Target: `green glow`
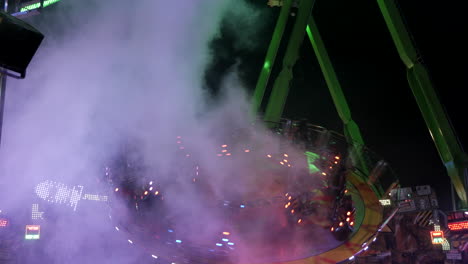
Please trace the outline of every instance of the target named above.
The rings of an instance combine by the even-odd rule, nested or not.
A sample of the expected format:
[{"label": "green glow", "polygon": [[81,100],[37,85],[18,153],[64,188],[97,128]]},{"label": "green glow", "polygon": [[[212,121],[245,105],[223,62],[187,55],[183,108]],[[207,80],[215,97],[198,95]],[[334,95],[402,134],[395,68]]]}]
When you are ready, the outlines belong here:
[{"label": "green glow", "polygon": [[40,6],[40,2],[38,3],[32,4],[24,7],[20,9],[20,12],[28,11],[39,8]]},{"label": "green glow", "polygon": [[271,65],[270,66],[270,61],[266,60],[268,61],[265,61],[263,68],[267,70],[269,70]]},{"label": "green glow", "polygon": [[[41,6],[40,2],[38,2],[24,7],[20,9],[20,12],[23,12],[32,10],[40,8]],[[62,0],[45,0],[42,7],[46,7],[53,4],[58,2]]]},{"label": "green glow", "polygon": [[40,237],[40,235],[38,234],[31,235],[29,234],[30,235],[25,235],[25,239],[29,240],[33,240],[41,238]]},{"label": "green glow", "polygon": [[47,0],[45,1],[44,2],[43,7],[46,7],[50,5],[58,2],[62,0]]},{"label": "green glow", "polygon": [[320,157],[318,154],[308,151],[304,153],[307,157],[307,161],[309,169],[309,173],[315,173],[320,171],[320,170],[314,163],[316,160],[320,158]]}]

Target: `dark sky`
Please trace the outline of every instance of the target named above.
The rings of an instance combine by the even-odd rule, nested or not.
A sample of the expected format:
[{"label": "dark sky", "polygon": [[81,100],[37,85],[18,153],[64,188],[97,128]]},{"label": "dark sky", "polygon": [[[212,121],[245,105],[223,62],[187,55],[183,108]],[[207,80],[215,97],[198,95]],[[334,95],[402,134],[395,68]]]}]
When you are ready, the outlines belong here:
[{"label": "dark sky", "polygon": [[[450,210],[450,181],[429,134],[406,79],[406,69],[399,57],[379,9],[376,1],[317,0],[313,14],[332,61],[355,120],[359,126],[367,145],[390,163],[404,186],[428,184],[436,188],[443,209]],[[453,1],[434,3],[419,1],[400,1],[406,21],[430,73],[440,98],[452,121],[462,142],[468,143],[467,131],[464,127],[464,104],[466,100],[460,93],[468,87],[466,59],[467,58],[466,43],[462,41],[462,34],[467,34],[468,24],[460,4]],[[299,60],[294,69],[294,76],[284,113],[285,117],[294,118],[307,118],[311,122],[342,133],[342,124],[338,116],[309,41],[305,40],[302,46]],[[207,84],[214,92],[220,80],[219,76],[225,72],[237,62],[242,77],[249,91],[254,89],[280,8],[269,8],[264,1],[245,0],[263,12],[265,18],[262,22],[267,25],[259,28],[255,47],[246,50],[235,46],[235,34],[224,28],[220,37],[211,43],[214,53],[218,54],[207,74]],[[281,64],[281,53],[276,61],[276,65]],[[279,68],[274,67],[272,78]]]}]

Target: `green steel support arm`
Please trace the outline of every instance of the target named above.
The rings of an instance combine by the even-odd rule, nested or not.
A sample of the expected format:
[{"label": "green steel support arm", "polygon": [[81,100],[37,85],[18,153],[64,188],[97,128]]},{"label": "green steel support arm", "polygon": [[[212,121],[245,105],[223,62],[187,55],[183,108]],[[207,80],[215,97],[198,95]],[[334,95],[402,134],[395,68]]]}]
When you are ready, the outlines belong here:
[{"label": "green steel support arm", "polygon": [[257,113],[260,109],[265,91],[271,72],[272,67],[273,67],[281,40],[288,20],[291,7],[293,0],[285,0],[281,9],[273,35],[272,39],[268,48],[266,56],[265,61],[255,88],[253,99],[253,112]]},{"label": "green steel support arm", "polygon": [[[355,121],[352,119],[351,112],[337,76],[324,44],[317,26],[313,17],[310,16],[306,30],[325,79],[337,111],[344,125],[344,131],[347,141],[352,147],[351,152],[350,150],[353,165],[359,168],[365,175],[367,177],[369,173],[369,169],[362,153],[362,147],[365,145],[359,128]],[[378,190],[374,189],[375,192],[382,195],[384,190],[380,187]],[[377,186],[381,187],[380,185],[370,184],[374,187]]]},{"label": "green steel support arm", "polygon": [[315,0],[300,1],[298,14],[295,23],[287,48],[283,61],[283,66],[281,71],[274,84],[265,113],[264,120],[268,122],[276,122],[280,121],[289,91],[290,86],[290,82],[293,77],[293,68],[298,58],[299,49],[303,41],[309,16],[311,15]]},{"label": "green steel support arm", "polygon": [[457,194],[461,201],[461,206],[465,208],[468,204],[467,202],[466,187],[464,181],[464,171],[467,167],[467,155],[463,151],[456,138],[455,133],[437,96],[425,67],[417,61],[417,53],[414,47],[409,34],[403,22],[400,14],[393,0],[377,0],[379,6],[392,37],[401,59],[407,67],[407,75],[408,81],[432,138],[437,148],[439,154],[444,164],[451,179]]}]

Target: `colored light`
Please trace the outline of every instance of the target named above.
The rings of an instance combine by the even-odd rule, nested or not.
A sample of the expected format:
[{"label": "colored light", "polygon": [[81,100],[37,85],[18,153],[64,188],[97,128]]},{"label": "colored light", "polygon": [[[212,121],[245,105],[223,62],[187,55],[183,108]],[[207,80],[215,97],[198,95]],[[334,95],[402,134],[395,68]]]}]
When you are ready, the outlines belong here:
[{"label": "colored light", "polygon": [[382,204],[380,205],[386,206],[391,205],[391,200],[389,199],[383,199],[378,201]]},{"label": "colored light", "polygon": [[182,241],[180,240],[175,240],[176,243],[182,243]]},{"label": "colored light", "polygon": [[133,241],[129,239],[128,242],[131,244],[133,244]]},{"label": "colored light", "polygon": [[234,245],[234,243],[233,242],[229,242],[226,244],[230,245]]},{"label": "colored light", "polygon": [[148,193],[148,191],[146,191],[145,190],[144,195],[147,195]]},{"label": "colored light", "polygon": [[269,158],[273,157],[269,154],[266,156]]},{"label": "colored light", "polygon": [[155,255],[150,255],[154,258],[157,259],[159,257]]},{"label": "colored light", "polygon": [[450,230],[455,231],[460,230],[464,230],[468,229],[468,221],[461,221],[463,222],[448,223],[448,226]]},{"label": "colored light", "polygon": [[284,154],[284,157],[288,157],[288,154]]},{"label": "colored light", "polygon": [[151,181],[150,180],[149,185],[152,185],[153,183],[153,181]]},{"label": "colored light", "polygon": [[157,191],[156,190],[155,195],[158,195],[159,193],[159,191]]},{"label": "colored light", "polygon": [[350,218],[348,218],[350,217],[346,218],[346,222],[349,222]]},{"label": "colored light", "polygon": [[343,226],[343,222],[341,222],[340,221],[339,226]]},{"label": "colored light", "polygon": [[223,145],[220,147],[226,148],[227,146],[228,145]]},{"label": "colored light", "polygon": [[7,219],[1,218],[0,219],[0,227],[7,227],[9,222],[8,221]]},{"label": "colored light", "polygon": [[245,205],[240,205],[241,208],[245,208]]},{"label": "colored light", "polygon": [[115,229],[118,231],[119,231],[119,229],[116,225]]},{"label": "colored light", "polygon": [[339,160],[341,158],[339,156],[335,156],[335,159]]},{"label": "colored light", "polygon": [[40,226],[38,225],[26,225],[25,235],[25,239],[30,240],[35,239],[39,239],[40,237]]},{"label": "colored light", "polygon": [[263,67],[265,70],[269,70],[270,68],[270,63],[267,59],[267,62],[266,60],[263,66]]},{"label": "colored light", "polygon": [[330,231],[331,229],[332,233],[334,231],[334,227],[331,227]]},{"label": "colored light", "polygon": [[350,222],[350,225],[353,226],[354,224],[354,222]]},{"label": "colored light", "polygon": [[115,188],[115,192],[118,192],[119,190],[119,188]]},{"label": "colored light", "polygon": [[223,238],[222,241],[227,242],[230,240],[226,238]]},{"label": "colored light", "polygon": [[318,154],[311,152],[305,152],[306,157],[307,155],[307,160],[309,171],[310,174],[315,173],[320,171],[316,165],[314,164],[317,159],[319,159],[320,156]]},{"label": "colored light", "polygon": [[220,243],[216,243],[216,246],[220,246],[218,247],[224,246]]},{"label": "colored light", "polygon": [[243,151],[247,153],[251,151],[249,149],[245,149],[247,150],[245,150]]},{"label": "colored light", "polygon": [[302,219],[300,219],[296,222],[301,223],[302,221]]},{"label": "colored light", "polygon": [[230,232],[224,232],[221,234],[226,235],[230,235]]},{"label": "colored light", "polygon": [[175,232],[171,229],[168,229],[168,232],[172,232],[170,233]]},{"label": "colored light", "polygon": [[347,216],[350,216],[351,215],[351,211],[348,211],[347,214]]}]

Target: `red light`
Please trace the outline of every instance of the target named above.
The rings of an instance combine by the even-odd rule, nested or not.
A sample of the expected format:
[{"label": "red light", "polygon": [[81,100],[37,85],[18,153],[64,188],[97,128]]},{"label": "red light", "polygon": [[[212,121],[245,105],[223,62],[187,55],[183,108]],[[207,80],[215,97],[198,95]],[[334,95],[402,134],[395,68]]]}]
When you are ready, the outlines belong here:
[{"label": "red light", "polygon": [[7,219],[1,218],[0,219],[0,227],[7,227],[9,222],[8,221]]},{"label": "red light", "polygon": [[444,241],[444,235],[443,231],[430,231],[431,239],[433,244],[442,244]]},{"label": "red light", "polygon": [[448,225],[449,229],[453,231],[458,230],[464,230],[468,229],[468,221],[462,221],[464,222],[448,223]]}]

